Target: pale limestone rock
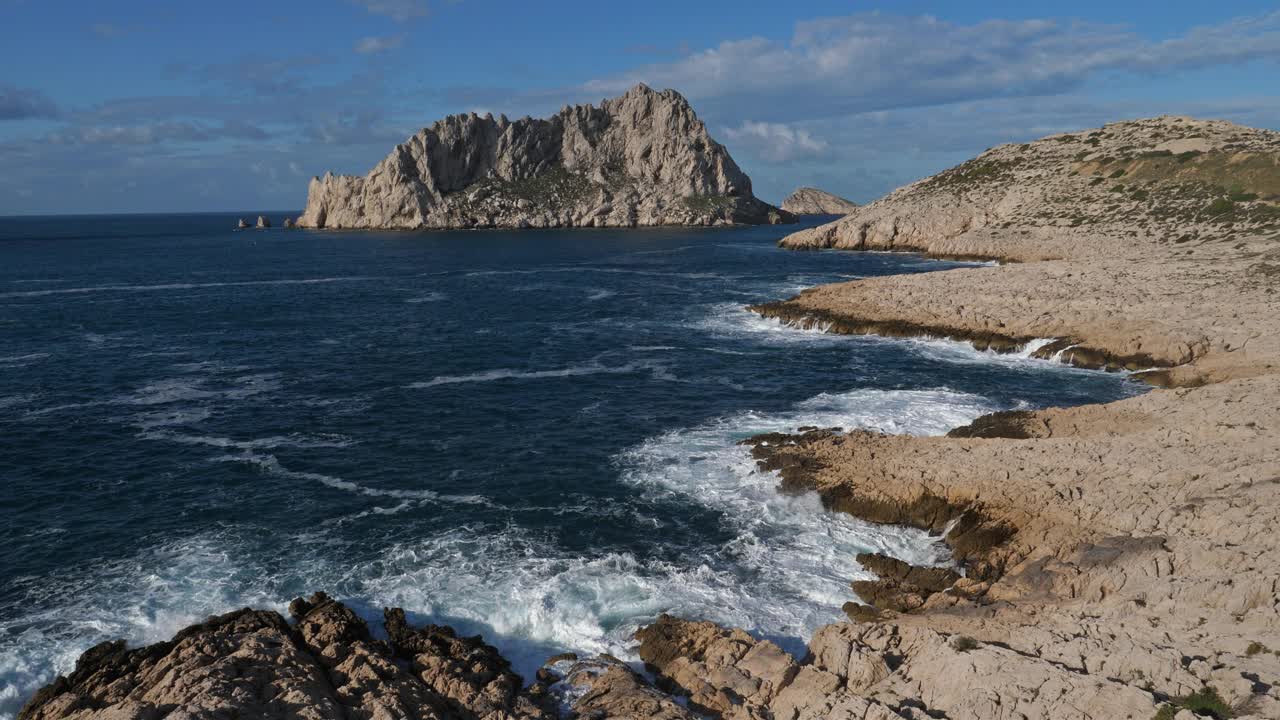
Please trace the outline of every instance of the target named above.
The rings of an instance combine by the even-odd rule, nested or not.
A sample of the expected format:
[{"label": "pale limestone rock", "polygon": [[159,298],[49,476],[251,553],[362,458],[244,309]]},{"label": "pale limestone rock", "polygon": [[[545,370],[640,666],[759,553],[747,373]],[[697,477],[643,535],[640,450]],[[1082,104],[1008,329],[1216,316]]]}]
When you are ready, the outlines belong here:
[{"label": "pale limestone rock", "polygon": [[796,190],[783,201],[781,208],[797,215],[846,215],[856,210],[859,206],[854,202],[828,192],[813,187],[801,187]]},{"label": "pale limestone rock", "polygon": [[431,125],[398,146],[365,177],[327,175],[311,180],[306,209],[297,222],[300,227],[421,229],[428,228],[697,225],[791,222],[795,217],[753,198],[750,180],[738,167],[723,146],[713,140],[686,100],[672,89],[658,92],[640,84],[620,97],[592,105],[566,107],[549,119],[494,120],[491,116],[453,115]]},{"label": "pale limestone rock", "polygon": [[259,229],[266,229],[271,228],[271,224],[269,219],[264,216],[259,215],[257,219],[255,227]]},{"label": "pale limestone rock", "polygon": [[615,718],[631,720],[695,720],[698,716],[677,703],[669,696],[653,687],[640,676],[625,665],[613,659],[604,657],[574,663],[558,684],[571,693],[570,709],[582,718]]}]

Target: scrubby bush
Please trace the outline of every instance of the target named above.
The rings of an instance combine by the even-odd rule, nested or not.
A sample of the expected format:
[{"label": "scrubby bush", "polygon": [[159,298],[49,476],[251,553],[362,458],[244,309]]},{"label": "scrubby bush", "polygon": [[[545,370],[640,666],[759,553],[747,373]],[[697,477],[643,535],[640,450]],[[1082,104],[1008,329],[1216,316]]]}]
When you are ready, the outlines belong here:
[{"label": "scrubby bush", "polygon": [[1206,207],[1205,212],[1209,215],[1214,217],[1228,214],[1234,211],[1235,207],[1235,202],[1227,197],[1219,197],[1214,200]]},{"label": "scrubby bush", "polygon": [[1196,693],[1178,698],[1172,698],[1169,703],[1162,706],[1155,716],[1153,720],[1172,720],[1180,710],[1185,709],[1198,715],[1207,716],[1221,720],[1227,720],[1233,717],[1234,713],[1212,686],[1207,686]]},{"label": "scrubby bush", "polygon": [[957,636],[951,643],[953,649],[959,652],[968,652],[979,648],[979,643],[974,639],[967,636]]}]

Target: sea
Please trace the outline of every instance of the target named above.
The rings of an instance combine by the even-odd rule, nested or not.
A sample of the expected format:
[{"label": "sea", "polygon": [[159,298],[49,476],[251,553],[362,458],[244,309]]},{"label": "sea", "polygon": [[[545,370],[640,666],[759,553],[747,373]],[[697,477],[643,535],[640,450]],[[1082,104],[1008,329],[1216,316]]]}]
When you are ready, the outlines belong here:
[{"label": "sea", "polygon": [[385,606],[404,607],[415,621],[449,624],[498,646],[527,678],[549,655],[569,651],[635,658],[634,630],[665,612],[737,626],[800,654],[816,628],[841,619],[851,580],[867,577],[853,556],[869,550],[932,566],[950,562],[938,538],[909,528],[876,526],[824,511],[816,497],[779,495],[776,476],[757,470],[740,440],[761,432],[816,426],[935,436],[991,411],[1110,401],[1144,391],[1125,375],[1081,370],[1019,353],[998,355],[946,340],[838,336],[764,320],[743,307],[789,296],[816,284],[972,267],[911,254],[783,251],[775,243],[796,226],[689,229],[361,232],[233,229],[238,216],[232,214],[0,218],[0,718],[10,718],[37,688],[72,669],[79,653],[105,639],[153,643],[209,615],[247,606],[283,609],[292,598],[322,589],[376,622]]}]

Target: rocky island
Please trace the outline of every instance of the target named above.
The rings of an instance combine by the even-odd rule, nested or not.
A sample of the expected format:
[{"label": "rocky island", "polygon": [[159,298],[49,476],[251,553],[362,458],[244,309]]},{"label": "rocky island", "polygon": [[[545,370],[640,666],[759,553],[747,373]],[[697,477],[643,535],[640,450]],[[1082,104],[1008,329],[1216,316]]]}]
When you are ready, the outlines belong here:
[{"label": "rocky island", "polygon": [[20,718],[280,717],[337,718],[724,718],[728,720],[828,720],[1078,718],[1280,718],[1280,535],[1280,336],[1280,134],[1214,121],[1162,116],[998,147],[947,171],[904,187],[836,222],[786,237],[784,247],[897,250],[1001,260],[999,265],[860,280],[816,288],[754,310],[785,322],[834,332],[951,337],[999,353],[1034,343],[1040,358],[1134,373],[1162,389],[1110,404],[990,414],[938,438],[812,428],[751,438],[742,444],[785,493],[817,493],[830,511],[931,530],[945,538],[956,568],[921,568],[875,553],[857,559],[880,579],[853,583],[859,601],[814,635],[803,658],[738,629],[664,615],[635,635],[649,677],[612,658],[552,657],[535,678],[519,678],[492,647],[439,626],[413,624],[398,608],[385,609],[382,640],[349,608],[320,594],[291,604],[292,624],[273,611],[240,610],[186,629],[169,642],[133,649],[109,642],[85,652],[74,671],[36,694]]},{"label": "rocky island", "polygon": [[687,101],[674,90],[657,91],[640,84],[622,96],[594,105],[567,106],[549,119],[492,117],[473,114],[449,116],[422,130],[398,146],[365,177],[327,175],[311,180],[306,209],[296,222],[299,227],[385,229],[615,227],[784,223],[794,221],[793,215],[754,198],[750,178],[740,170],[726,149],[712,138]]},{"label": "rocky island", "polygon": [[802,187],[797,189],[784,200],[781,206],[783,210],[799,215],[846,215],[856,210],[859,206],[852,201],[817,188],[807,187]]}]

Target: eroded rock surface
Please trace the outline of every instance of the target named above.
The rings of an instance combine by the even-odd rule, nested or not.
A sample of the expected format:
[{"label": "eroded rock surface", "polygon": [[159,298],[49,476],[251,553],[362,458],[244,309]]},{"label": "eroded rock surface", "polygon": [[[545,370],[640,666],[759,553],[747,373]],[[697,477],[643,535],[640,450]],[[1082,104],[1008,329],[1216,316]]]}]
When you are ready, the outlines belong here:
[{"label": "eroded rock surface", "polygon": [[306,209],[296,222],[300,227],[327,228],[616,227],[794,222],[794,216],[754,198],[750,181],[722,146],[711,137],[686,100],[674,90],[655,91],[641,84],[620,97],[594,105],[567,106],[549,119],[454,115],[434,123],[398,146],[365,177],[327,175],[311,180]]}]

